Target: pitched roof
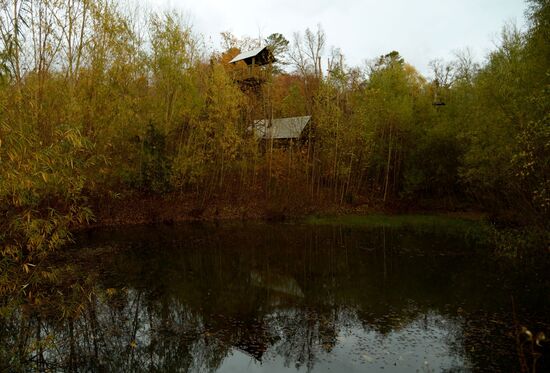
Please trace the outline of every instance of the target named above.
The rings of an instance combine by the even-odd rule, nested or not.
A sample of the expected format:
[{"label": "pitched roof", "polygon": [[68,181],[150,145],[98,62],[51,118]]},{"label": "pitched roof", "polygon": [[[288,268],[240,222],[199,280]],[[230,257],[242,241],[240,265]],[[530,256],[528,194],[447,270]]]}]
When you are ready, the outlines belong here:
[{"label": "pitched roof", "polygon": [[252,64],[252,59],[255,58],[255,63],[258,65],[262,65],[266,64],[275,60],[270,50],[265,46],[263,47],[255,48],[255,49],[241,53],[232,59],[229,63],[235,63],[239,61],[243,61],[249,65]]},{"label": "pitched roof", "polygon": [[267,119],[258,120],[254,122],[254,131],[257,137],[261,139],[289,139],[298,138],[301,136],[302,132],[311,119],[311,116],[300,116],[302,117],[279,118],[271,120],[271,126],[269,126],[269,120]]}]

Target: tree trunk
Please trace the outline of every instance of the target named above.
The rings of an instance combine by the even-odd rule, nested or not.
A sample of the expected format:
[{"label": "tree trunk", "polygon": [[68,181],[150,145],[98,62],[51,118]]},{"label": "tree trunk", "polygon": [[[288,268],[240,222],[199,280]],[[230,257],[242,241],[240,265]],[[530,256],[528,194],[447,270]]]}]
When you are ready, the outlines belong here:
[{"label": "tree trunk", "polygon": [[386,169],[385,183],[383,201],[386,202],[387,198],[389,182],[389,177],[391,160],[392,148],[392,125],[390,125],[389,132],[388,151],[388,155]]}]

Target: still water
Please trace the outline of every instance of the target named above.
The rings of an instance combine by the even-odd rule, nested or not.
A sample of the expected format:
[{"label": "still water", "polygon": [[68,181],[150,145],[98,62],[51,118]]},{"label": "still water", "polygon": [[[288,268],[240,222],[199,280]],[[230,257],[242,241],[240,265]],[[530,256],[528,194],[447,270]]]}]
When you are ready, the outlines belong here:
[{"label": "still water", "polygon": [[[47,307],[47,311],[19,307],[0,318],[1,368],[14,371],[183,372],[361,372],[520,371],[518,340],[529,364],[533,363],[529,342],[515,336],[516,326],[525,326],[534,332],[549,332],[550,298],[550,280],[545,265],[530,267],[492,259],[481,254],[482,250],[462,235],[409,227],[397,229],[291,224],[245,224],[189,225],[133,227],[93,231],[80,235],[69,257],[77,258],[72,265],[86,271],[90,278],[83,286],[90,285],[94,291],[80,298],[63,293],[62,299],[73,307],[69,318],[58,308]],[[536,364],[537,372],[549,371],[547,346],[542,345]]]}]

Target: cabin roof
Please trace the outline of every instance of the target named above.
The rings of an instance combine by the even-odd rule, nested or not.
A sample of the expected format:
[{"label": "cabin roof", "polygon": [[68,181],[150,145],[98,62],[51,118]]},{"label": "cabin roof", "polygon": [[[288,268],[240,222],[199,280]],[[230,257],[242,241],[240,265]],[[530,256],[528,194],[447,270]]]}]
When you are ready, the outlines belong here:
[{"label": "cabin roof", "polygon": [[257,137],[261,139],[295,139],[300,137],[304,129],[311,119],[311,116],[302,116],[298,117],[280,118],[271,120],[271,126],[269,126],[269,119],[262,119],[254,122],[254,131]]},{"label": "cabin roof", "polygon": [[229,63],[235,63],[240,61],[244,61],[248,65],[252,64],[253,60],[256,65],[264,65],[275,61],[275,60],[270,50],[265,46],[263,47],[255,48],[255,49],[241,53],[232,59]]}]

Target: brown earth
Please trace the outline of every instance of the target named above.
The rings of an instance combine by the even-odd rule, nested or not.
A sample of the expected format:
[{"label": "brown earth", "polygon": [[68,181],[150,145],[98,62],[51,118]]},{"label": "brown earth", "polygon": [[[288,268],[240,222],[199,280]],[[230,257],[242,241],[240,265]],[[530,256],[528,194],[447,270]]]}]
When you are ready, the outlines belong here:
[{"label": "brown earth", "polygon": [[96,218],[91,227],[159,223],[171,224],[175,222],[190,221],[241,220],[258,220],[279,221],[301,217],[313,214],[333,215],[348,214],[364,214],[382,210],[379,206],[366,202],[359,204],[316,203],[312,204],[307,201],[298,199],[291,202],[287,201],[275,203],[264,197],[236,198],[226,197],[214,197],[204,201],[192,194],[172,194],[158,195],[133,194],[118,198],[103,198],[92,201],[91,207]]},{"label": "brown earth", "polygon": [[193,194],[172,193],[161,195],[151,195],[134,193],[118,198],[96,198],[92,203],[92,209],[95,215],[95,221],[90,225],[94,227],[160,223],[165,224],[187,221],[250,220],[282,221],[312,215],[336,216],[341,215],[363,215],[376,213],[389,214],[425,213],[434,214],[440,214],[461,218],[478,219],[483,218],[483,214],[467,211],[470,209],[450,209],[442,205],[437,206],[431,204],[428,208],[402,201],[384,203],[378,200],[369,200],[365,198],[352,204],[330,202],[330,198],[318,198],[315,204],[305,198],[287,198],[282,201],[275,202],[264,195],[241,198],[227,196],[217,196],[204,200]]}]

